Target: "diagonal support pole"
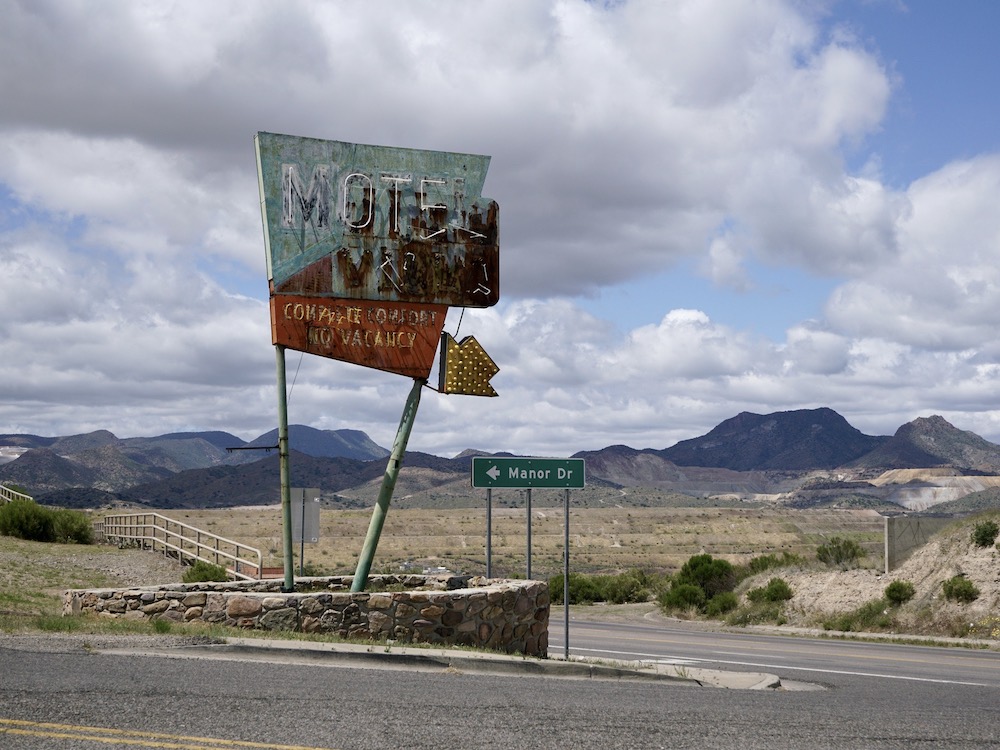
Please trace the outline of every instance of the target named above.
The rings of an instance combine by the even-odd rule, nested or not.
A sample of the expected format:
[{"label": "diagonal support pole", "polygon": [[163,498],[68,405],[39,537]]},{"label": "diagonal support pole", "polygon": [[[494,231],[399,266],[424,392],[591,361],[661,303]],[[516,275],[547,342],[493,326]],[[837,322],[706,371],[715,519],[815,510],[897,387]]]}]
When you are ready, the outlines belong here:
[{"label": "diagonal support pole", "polygon": [[356,592],[364,591],[390,502],[419,404],[422,387],[427,381],[415,378],[414,383],[407,400],[378,496],[362,551],[353,580],[351,591]]}]

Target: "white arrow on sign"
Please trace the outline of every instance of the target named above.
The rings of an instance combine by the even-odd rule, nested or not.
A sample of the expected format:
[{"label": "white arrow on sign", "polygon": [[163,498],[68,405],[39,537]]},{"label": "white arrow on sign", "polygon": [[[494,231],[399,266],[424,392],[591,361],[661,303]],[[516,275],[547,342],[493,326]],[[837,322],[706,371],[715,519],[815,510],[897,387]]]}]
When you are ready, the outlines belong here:
[{"label": "white arrow on sign", "polygon": [[489,476],[493,481],[497,481],[497,480],[501,473],[499,469],[496,465],[492,465],[490,469],[486,471],[487,476]]}]

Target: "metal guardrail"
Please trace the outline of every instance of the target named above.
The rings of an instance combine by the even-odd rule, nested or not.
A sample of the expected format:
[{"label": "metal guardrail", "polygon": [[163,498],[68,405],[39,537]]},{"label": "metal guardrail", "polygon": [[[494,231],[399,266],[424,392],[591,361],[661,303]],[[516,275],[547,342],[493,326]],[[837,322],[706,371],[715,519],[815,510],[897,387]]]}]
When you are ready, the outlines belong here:
[{"label": "metal guardrail", "polygon": [[94,524],[97,537],[121,545],[134,545],[154,551],[162,551],[164,555],[177,557],[181,562],[201,561],[225,567],[231,576],[245,580],[256,580],[262,577],[262,554],[260,550],[225,538],[169,518],[157,513],[136,513],[132,514],[110,514]]},{"label": "metal guardrail", "polygon": [[16,500],[20,500],[33,501],[33,497],[19,492],[0,483],[0,504],[4,504]]}]

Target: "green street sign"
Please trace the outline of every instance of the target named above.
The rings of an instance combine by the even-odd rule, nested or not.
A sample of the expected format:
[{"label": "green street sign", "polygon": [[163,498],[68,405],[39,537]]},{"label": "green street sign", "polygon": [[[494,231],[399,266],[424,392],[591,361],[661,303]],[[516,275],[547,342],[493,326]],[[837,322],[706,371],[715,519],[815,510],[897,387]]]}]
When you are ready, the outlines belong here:
[{"label": "green street sign", "polygon": [[537,488],[583,488],[585,484],[585,460],[579,459],[509,457],[474,457],[472,461],[472,487],[477,488],[520,488],[524,489]]}]

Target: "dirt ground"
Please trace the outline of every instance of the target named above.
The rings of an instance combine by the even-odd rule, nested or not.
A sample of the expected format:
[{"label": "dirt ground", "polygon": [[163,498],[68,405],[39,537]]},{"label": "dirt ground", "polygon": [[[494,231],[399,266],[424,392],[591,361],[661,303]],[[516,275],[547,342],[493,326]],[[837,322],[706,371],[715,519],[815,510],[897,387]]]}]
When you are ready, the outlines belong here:
[{"label": "dirt ground", "polygon": [[[960,636],[973,625],[991,632],[1000,626],[1000,551],[996,546],[978,547],[970,541],[971,524],[940,533],[914,552],[902,565],[887,575],[876,569],[816,571],[787,571],[780,573],[795,593],[787,608],[790,625],[814,625],[826,615],[850,611],[884,595],[885,587],[897,580],[910,582],[915,588],[915,597],[898,610],[898,619],[910,633],[948,633]],[[975,601],[965,604],[950,602],[943,597],[942,582],[958,575],[966,576],[981,593]],[[749,585],[761,585],[771,576],[765,574]]]}]

